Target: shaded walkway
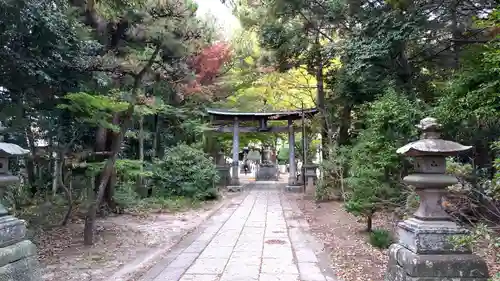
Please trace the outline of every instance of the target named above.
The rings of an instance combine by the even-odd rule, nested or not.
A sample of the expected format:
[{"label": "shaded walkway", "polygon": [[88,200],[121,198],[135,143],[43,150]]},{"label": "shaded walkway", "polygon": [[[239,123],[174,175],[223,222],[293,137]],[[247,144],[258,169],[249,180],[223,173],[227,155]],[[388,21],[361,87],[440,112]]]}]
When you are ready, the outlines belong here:
[{"label": "shaded walkway", "polygon": [[195,233],[182,242],[143,277],[142,281],[250,281],[257,280],[261,281],[284,280],[318,281],[335,280],[322,272],[320,263],[313,249],[310,238],[304,231],[307,227],[297,214],[298,208],[283,196],[276,184],[250,184],[250,190],[233,199],[233,203],[221,209]]}]

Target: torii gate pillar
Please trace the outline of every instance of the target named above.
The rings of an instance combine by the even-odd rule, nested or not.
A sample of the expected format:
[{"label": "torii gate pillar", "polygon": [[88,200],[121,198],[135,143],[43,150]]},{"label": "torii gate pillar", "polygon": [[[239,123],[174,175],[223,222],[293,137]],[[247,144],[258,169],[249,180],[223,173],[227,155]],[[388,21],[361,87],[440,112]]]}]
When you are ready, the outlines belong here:
[{"label": "torii gate pillar", "polygon": [[233,149],[232,173],[231,182],[229,186],[227,187],[228,191],[241,191],[241,186],[239,180],[239,121],[237,117],[235,117],[233,123],[233,146],[232,151]]},{"label": "torii gate pillar", "polygon": [[291,186],[297,185],[296,184],[297,179],[296,176],[295,153],[295,134],[293,126],[293,120],[289,119],[288,122],[288,134],[289,141],[288,139],[289,147],[289,172],[288,185]]}]

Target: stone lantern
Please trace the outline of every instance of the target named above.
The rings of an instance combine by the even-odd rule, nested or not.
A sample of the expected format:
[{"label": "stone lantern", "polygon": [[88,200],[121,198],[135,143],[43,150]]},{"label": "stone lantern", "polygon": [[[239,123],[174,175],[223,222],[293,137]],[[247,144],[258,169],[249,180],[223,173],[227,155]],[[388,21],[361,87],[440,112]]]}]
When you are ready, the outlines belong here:
[{"label": "stone lantern", "polygon": [[[41,280],[37,259],[35,245],[30,241],[26,239],[26,228],[25,221],[16,218],[8,214],[7,210],[0,204],[0,280],[36,281]],[[9,173],[9,157],[14,156],[27,155],[29,151],[22,148],[17,145],[3,142],[0,142],[0,188],[1,194],[8,185],[19,183],[19,178]]]},{"label": "stone lantern", "polygon": [[304,165],[303,165],[305,181],[307,188],[311,188],[315,185],[316,185],[318,177],[317,176],[317,170],[319,166],[319,165],[313,163],[309,163]]},{"label": "stone lantern", "polygon": [[[242,158],[243,165],[240,166],[240,173],[244,173],[245,171],[245,163],[247,163],[248,165],[248,156],[250,149],[247,147],[245,147],[242,149],[243,159]],[[250,165],[247,166],[248,172],[251,172],[251,168]]]},{"label": "stone lantern", "polygon": [[231,179],[230,170],[230,166],[226,163],[225,156],[223,152],[224,151],[219,151],[218,153],[217,151],[216,168],[219,176],[219,180],[217,184],[218,186],[222,186],[224,187],[229,186]]},{"label": "stone lantern", "polygon": [[470,150],[472,146],[464,146],[458,143],[441,139],[439,131],[440,127],[436,119],[428,117],[420,121],[418,127],[422,132],[420,140],[408,144],[398,149],[397,153],[415,158],[415,173],[407,176],[402,180],[406,183],[414,186],[420,198],[420,204],[418,209],[411,218],[399,223],[398,228],[399,242],[390,246],[388,267],[384,281],[443,281],[447,280],[460,281],[486,281],[488,277],[488,271],[486,263],[477,256],[472,254],[470,248],[453,245],[450,238],[454,236],[468,234],[467,230],[457,225],[445,211],[441,203],[447,187],[457,183],[456,177],[446,174],[446,157]]},{"label": "stone lantern", "polygon": [[272,156],[272,152],[269,146],[264,146],[262,149],[261,159],[261,163],[259,163],[259,167],[256,173],[256,180],[259,181],[267,181],[278,180],[277,171],[278,173],[277,168],[275,163],[273,163]]}]

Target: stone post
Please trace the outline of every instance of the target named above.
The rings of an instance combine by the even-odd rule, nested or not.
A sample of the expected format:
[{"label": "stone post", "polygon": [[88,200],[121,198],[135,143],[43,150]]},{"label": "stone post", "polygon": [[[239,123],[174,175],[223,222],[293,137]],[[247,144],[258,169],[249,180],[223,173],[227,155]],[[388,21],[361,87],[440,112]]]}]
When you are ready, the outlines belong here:
[{"label": "stone post", "polygon": [[[25,221],[16,218],[8,214],[7,210],[0,204],[0,280],[33,281],[38,281],[42,280],[37,259],[35,245],[30,241],[26,239],[26,228]],[[8,157],[26,154],[30,152],[14,144],[0,142],[0,189],[3,194],[3,189],[9,185],[19,183],[19,178],[10,174],[8,168]]]},{"label": "stone post", "polygon": [[420,205],[413,217],[398,224],[399,243],[391,245],[389,252],[389,262],[384,281],[486,281],[488,277],[488,271],[486,263],[477,256],[472,254],[471,250],[466,247],[457,247],[451,243],[450,238],[454,236],[466,235],[468,231],[457,225],[443,209],[441,203],[447,187],[458,182],[456,177],[446,174],[446,157],[455,155],[460,152],[470,150],[472,147],[440,139],[439,131],[440,125],[435,118],[424,118],[417,127],[422,130],[421,139],[406,145],[398,149],[397,153],[416,158],[414,169],[416,173],[407,176],[402,180],[408,184],[414,186],[420,197]]},{"label": "stone post", "polygon": [[239,121],[237,117],[236,116],[233,122],[233,153],[232,172],[231,183],[228,187],[229,192],[230,191],[237,191],[241,190],[241,188],[239,180]]},{"label": "stone post", "polygon": [[293,125],[293,120],[289,119],[288,122],[288,127],[289,133],[288,131],[289,155],[289,171],[288,186],[292,186],[296,184],[296,176],[295,155],[295,135]]}]

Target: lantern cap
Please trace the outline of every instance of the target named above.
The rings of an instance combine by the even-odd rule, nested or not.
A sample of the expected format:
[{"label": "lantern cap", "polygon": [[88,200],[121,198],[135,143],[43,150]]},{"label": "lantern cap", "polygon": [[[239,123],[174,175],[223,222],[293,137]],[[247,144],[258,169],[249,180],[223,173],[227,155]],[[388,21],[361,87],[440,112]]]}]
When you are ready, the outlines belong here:
[{"label": "lantern cap", "polygon": [[453,156],[461,152],[470,150],[473,146],[465,146],[455,142],[441,139],[439,131],[441,129],[442,125],[438,123],[437,119],[430,117],[426,117],[420,121],[420,123],[415,126],[422,131],[421,139],[410,143],[400,148],[396,151],[398,154],[402,154],[406,156],[422,156],[426,155],[431,156]]},{"label": "lantern cap", "polygon": [[431,131],[437,131],[442,128],[442,125],[439,123],[438,122],[436,118],[431,117],[427,117],[423,119],[415,126],[424,132]]},{"label": "lantern cap", "polygon": [[30,151],[23,148],[15,144],[3,142],[0,142],[0,157],[17,156],[25,155],[30,153]]}]

